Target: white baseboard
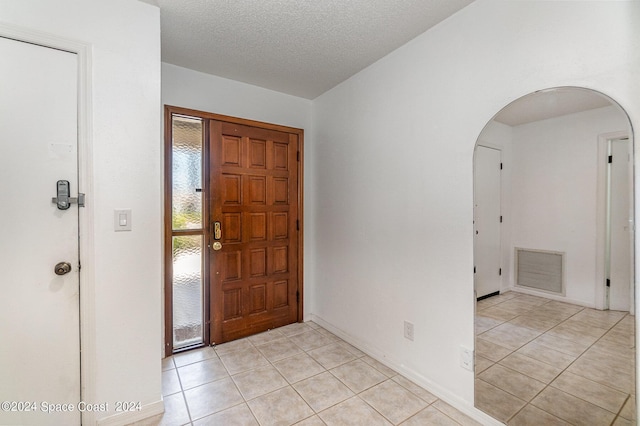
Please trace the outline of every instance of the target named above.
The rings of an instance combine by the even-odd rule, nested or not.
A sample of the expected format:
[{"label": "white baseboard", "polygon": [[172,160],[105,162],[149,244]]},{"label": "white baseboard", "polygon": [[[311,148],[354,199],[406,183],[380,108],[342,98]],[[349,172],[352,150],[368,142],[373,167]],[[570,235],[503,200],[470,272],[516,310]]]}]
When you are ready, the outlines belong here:
[{"label": "white baseboard", "polygon": [[97,426],[122,426],[132,424],[163,413],[164,411],[164,403],[162,399],[153,403],[142,406],[141,410],[137,411],[119,413],[97,420]]},{"label": "white baseboard", "polygon": [[430,392],[435,396],[468,416],[484,425],[491,426],[504,426],[504,424],[486,414],[448,390],[415,371],[390,358],[385,354],[377,349],[372,347],[352,336],[315,314],[310,314],[311,321],[321,326],[377,361],[398,372],[408,379]]},{"label": "white baseboard", "polygon": [[589,303],[584,301],[572,299],[563,296],[551,294],[547,292],[541,292],[516,286],[505,289],[505,291],[513,291],[513,292],[536,296],[552,300],[558,301],[589,308],[595,308],[595,303]]}]

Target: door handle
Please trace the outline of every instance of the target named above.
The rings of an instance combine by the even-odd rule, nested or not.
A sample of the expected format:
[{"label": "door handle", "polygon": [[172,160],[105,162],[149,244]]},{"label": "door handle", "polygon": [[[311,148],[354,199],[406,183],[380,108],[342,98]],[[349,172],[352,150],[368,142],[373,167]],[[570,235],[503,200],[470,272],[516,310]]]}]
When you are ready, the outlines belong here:
[{"label": "door handle", "polygon": [[214,240],[220,240],[221,238],[222,233],[221,232],[221,224],[219,221],[215,221],[217,222],[214,222]]},{"label": "door handle", "polygon": [[60,262],[55,265],[54,270],[55,274],[58,275],[64,275],[70,272],[72,268],[70,263],[66,262]]}]

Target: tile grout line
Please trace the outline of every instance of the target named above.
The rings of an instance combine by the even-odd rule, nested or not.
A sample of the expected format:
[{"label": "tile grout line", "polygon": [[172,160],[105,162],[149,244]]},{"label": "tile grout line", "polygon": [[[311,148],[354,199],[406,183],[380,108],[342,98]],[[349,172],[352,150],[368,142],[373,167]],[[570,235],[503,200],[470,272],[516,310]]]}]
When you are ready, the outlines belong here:
[{"label": "tile grout line", "polygon": [[189,418],[189,424],[192,424],[193,420],[191,416],[191,413],[186,398],[182,383],[182,379],[181,379],[177,364],[175,362],[175,357],[174,359],[172,355],[172,361],[174,365],[180,386],[180,392],[187,411],[187,414]]},{"label": "tile grout line", "polygon": [[[233,376],[227,368],[221,358],[219,358],[223,365],[227,371],[231,380],[241,397],[243,402],[236,405],[234,407],[240,405],[245,404],[249,410],[255,421],[260,425],[260,423],[244,395],[239,388],[236,382],[233,378]],[[248,339],[249,344],[250,344],[256,349],[255,345]],[[233,407],[230,407],[219,411],[221,412]],[[214,415],[216,413],[213,413],[208,416]],[[239,374],[241,373],[236,373]]]},{"label": "tile grout line", "polygon": [[628,420],[621,416],[621,413],[627,403],[630,399],[631,398],[631,394],[628,394],[627,397],[616,414],[613,420],[612,421],[610,426],[615,424],[616,420],[617,420],[620,418],[627,420]]}]

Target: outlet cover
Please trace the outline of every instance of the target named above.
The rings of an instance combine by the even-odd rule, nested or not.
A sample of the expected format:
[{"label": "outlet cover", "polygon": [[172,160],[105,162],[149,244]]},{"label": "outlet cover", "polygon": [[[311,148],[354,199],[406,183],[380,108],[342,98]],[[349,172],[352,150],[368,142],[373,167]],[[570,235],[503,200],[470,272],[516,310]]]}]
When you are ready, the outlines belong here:
[{"label": "outlet cover", "polygon": [[412,341],[414,340],[414,324],[410,322],[406,321],[404,323],[404,337]]},{"label": "outlet cover", "polygon": [[474,371],[474,351],[463,346],[460,346],[460,365],[467,370]]}]

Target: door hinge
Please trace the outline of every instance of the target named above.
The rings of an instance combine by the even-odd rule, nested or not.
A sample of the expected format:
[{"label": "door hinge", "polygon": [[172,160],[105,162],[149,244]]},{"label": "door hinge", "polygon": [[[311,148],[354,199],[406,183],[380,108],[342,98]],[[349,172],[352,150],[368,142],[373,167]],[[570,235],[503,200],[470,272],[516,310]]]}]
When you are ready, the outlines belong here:
[{"label": "door hinge", "polygon": [[300,222],[297,218],[296,223],[296,230],[299,231],[300,229]]},{"label": "door hinge", "polygon": [[300,294],[298,289],[296,292],[296,300],[298,304],[300,300]]},{"label": "door hinge", "polygon": [[503,216],[501,215],[499,219],[500,223],[504,222],[503,221]]},{"label": "door hinge", "polygon": [[476,272],[476,268],[474,265],[474,275]]},{"label": "door hinge", "polygon": [[503,164],[501,161],[500,166],[500,170],[503,170]]},{"label": "door hinge", "polygon": [[614,156],[610,155],[608,157],[608,163],[610,164],[612,163],[613,157]]},{"label": "door hinge", "polygon": [[610,279],[606,279],[606,287],[610,287],[611,285]]},{"label": "door hinge", "polygon": [[300,160],[300,151],[297,151],[296,155],[298,163]]},{"label": "door hinge", "polygon": [[503,269],[499,268],[499,276],[503,275],[502,274],[502,270]]}]

